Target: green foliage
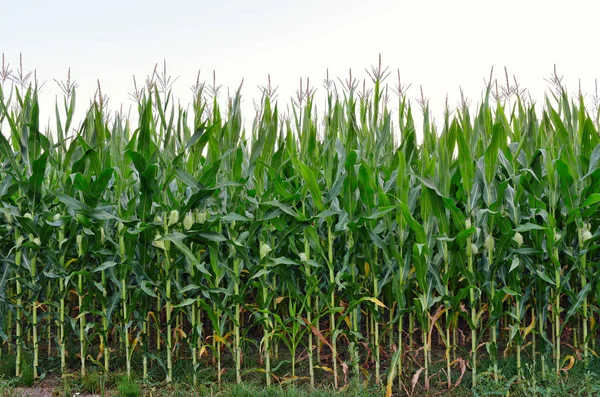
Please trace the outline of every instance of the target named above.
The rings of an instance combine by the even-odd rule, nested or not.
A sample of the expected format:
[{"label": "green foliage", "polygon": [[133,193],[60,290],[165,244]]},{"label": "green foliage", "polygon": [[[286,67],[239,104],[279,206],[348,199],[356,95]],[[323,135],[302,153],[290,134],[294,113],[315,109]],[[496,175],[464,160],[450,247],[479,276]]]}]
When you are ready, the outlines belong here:
[{"label": "green foliage", "polygon": [[102,395],[103,396],[107,387],[107,375],[96,372],[87,372],[81,381],[82,390],[90,394]]},{"label": "green foliage", "polygon": [[20,384],[27,387],[32,387],[35,382],[35,380],[33,372],[33,368],[29,365],[24,365],[22,369],[22,372],[20,380]]},{"label": "green foliage", "polygon": [[[551,97],[538,106],[511,85],[498,90],[492,80],[475,108],[465,103],[435,119],[426,100],[419,101],[423,122],[415,123],[415,108],[403,91],[390,105],[388,71],[379,64],[370,70],[371,83],[361,85],[352,75],[337,86],[326,80],[324,108],[316,109],[314,88],[303,85],[284,114],[271,86],[266,87],[248,128],[243,124],[241,87],[224,100],[216,86],[195,85],[192,108],[176,104],[166,71],[133,96],[139,110],[135,123],[121,113],[111,114],[102,98],[90,105],[81,124],[73,128],[75,89],[66,89],[63,104],[56,107],[56,127],[40,129],[37,87],[19,87],[7,81],[0,89],[0,339],[4,350],[0,370],[30,385],[50,372],[80,372],[84,390],[103,390],[103,379],[114,371],[149,382],[185,382],[204,389],[211,384],[258,382],[266,394],[303,393],[294,387],[306,383],[362,395],[422,392],[442,385],[448,392],[463,390],[469,382],[474,391],[504,393],[518,386],[530,393],[548,392],[550,378],[594,365],[600,278],[600,159],[599,110],[581,98],[571,99],[557,77]],[[120,393],[140,392],[134,381],[120,381]],[[525,357],[531,359],[534,370],[524,366]]]},{"label": "green foliage", "polygon": [[8,379],[12,378],[15,374],[16,364],[16,358],[14,354],[10,354],[4,353],[0,360],[0,378]]},{"label": "green foliage", "polygon": [[117,389],[121,397],[138,397],[140,394],[140,388],[138,384],[129,377],[125,376],[121,380],[117,385]]}]

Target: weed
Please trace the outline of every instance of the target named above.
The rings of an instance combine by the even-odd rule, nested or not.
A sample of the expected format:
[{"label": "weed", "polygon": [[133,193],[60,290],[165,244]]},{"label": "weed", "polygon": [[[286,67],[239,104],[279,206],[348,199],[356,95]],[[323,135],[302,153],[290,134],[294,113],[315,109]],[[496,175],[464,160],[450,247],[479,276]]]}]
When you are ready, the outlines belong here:
[{"label": "weed", "polygon": [[118,392],[121,397],[138,397],[140,394],[140,388],[138,384],[130,378],[125,376],[121,380],[117,385]]}]

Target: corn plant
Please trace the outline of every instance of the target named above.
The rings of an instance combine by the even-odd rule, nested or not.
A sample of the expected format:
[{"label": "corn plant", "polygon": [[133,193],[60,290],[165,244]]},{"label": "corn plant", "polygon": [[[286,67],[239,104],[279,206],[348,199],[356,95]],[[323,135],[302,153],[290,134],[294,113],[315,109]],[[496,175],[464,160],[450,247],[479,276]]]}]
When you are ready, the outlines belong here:
[{"label": "corn plant", "polygon": [[[238,384],[255,371],[264,374],[264,384],[305,382],[316,388],[323,373],[335,389],[353,380],[385,383],[388,395],[420,384],[429,389],[433,362],[443,361],[443,382],[449,390],[461,382],[468,367],[473,387],[477,384],[480,357],[489,357],[494,381],[502,379],[500,357],[515,354],[520,378],[524,353],[540,364],[541,375],[569,371],[579,353],[586,364],[594,350],[597,336],[600,180],[599,107],[585,102],[582,94],[572,98],[555,73],[545,102],[536,105],[509,81],[501,90],[491,77],[476,108],[465,97],[455,109],[446,108],[439,124],[423,95],[414,107],[399,80],[396,106],[390,107],[389,72],[378,62],[362,83],[352,73],[337,82],[325,77],[323,114],[318,112],[319,91],[303,80],[290,105],[283,107],[269,78],[248,124],[242,116],[242,85],[224,99],[214,73],[212,83],[195,82],[190,110],[175,103],[171,77],[156,72],[132,95],[138,112],[135,126],[123,113],[111,113],[100,90],[79,125],[75,124],[76,82],[58,82],[64,96],[55,108],[56,126],[41,132],[37,83],[21,77],[9,79],[10,71],[3,66],[0,82],[0,236],[0,354],[16,354],[15,376],[21,376],[30,356],[34,378],[43,377],[43,355],[59,354],[62,375],[76,371],[85,376],[91,367],[134,375],[138,361],[145,380],[162,373],[166,382],[176,381],[176,362],[189,360],[196,384],[200,370],[211,369],[218,384],[230,368]],[[414,117],[422,117],[422,129],[417,131]],[[78,357],[77,369],[67,357]]]}]

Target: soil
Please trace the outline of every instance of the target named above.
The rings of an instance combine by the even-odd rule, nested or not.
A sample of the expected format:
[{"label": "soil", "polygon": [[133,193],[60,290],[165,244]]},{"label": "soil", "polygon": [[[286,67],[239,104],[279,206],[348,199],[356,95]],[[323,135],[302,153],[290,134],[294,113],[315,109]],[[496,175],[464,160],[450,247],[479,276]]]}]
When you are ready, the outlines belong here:
[{"label": "soil", "polygon": [[[43,385],[29,388],[15,388],[14,391],[16,396],[31,397],[56,397],[60,395],[57,390],[53,387],[47,387]],[[98,395],[78,393],[74,392],[72,397],[98,397]]]},{"label": "soil", "polygon": [[[18,387],[12,390],[15,392],[11,395],[17,396],[30,397],[63,397],[63,386],[60,379],[50,377],[32,387]],[[98,397],[98,395],[82,393],[78,393],[74,391],[70,394],[74,397]]]}]

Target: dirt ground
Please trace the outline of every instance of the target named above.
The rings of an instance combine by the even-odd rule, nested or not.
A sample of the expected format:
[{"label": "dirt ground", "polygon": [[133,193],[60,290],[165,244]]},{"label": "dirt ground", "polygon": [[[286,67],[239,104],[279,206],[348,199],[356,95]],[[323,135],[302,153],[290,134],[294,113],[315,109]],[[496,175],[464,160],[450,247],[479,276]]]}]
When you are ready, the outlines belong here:
[{"label": "dirt ground", "polygon": [[[65,397],[63,393],[63,385],[60,379],[49,377],[33,387],[20,387],[14,388],[12,396],[17,397]],[[97,395],[80,393],[73,391],[70,397],[98,397]]]},{"label": "dirt ground", "polygon": [[[63,397],[56,388],[52,387],[46,387],[42,385],[42,386],[27,388],[15,388],[14,391],[16,397]],[[98,397],[97,395],[89,394],[75,393],[71,393],[73,397]]]},{"label": "dirt ground", "polygon": [[48,389],[40,387],[35,387],[31,388],[18,388],[14,389],[14,393],[18,396],[37,397],[55,397],[55,394],[53,394],[53,389]]}]

